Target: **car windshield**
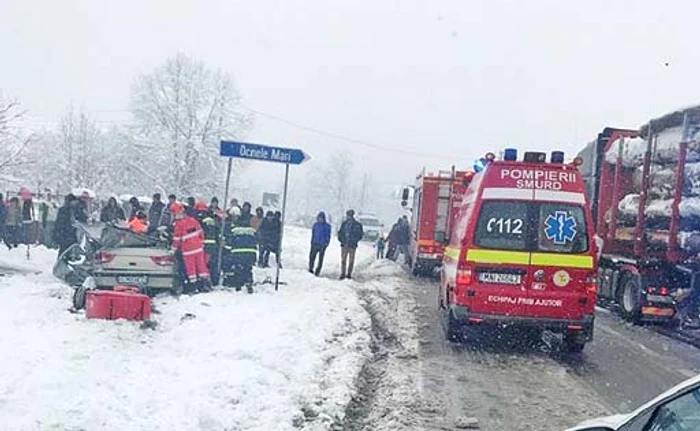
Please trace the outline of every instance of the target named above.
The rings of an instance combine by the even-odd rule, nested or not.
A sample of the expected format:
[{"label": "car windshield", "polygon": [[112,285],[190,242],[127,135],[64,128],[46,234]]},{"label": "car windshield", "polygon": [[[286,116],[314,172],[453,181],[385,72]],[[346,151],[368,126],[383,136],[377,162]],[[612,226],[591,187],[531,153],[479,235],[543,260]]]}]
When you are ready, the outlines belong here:
[{"label": "car windshield", "polygon": [[381,224],[379,220],[375,218],[371,218],[359,217],[358,220],[363,226],[368,227],[377,227],[381,226]]},{"label": "car windshield", "polygon": [[474,237],[474,243],[482,248],[527,251],[540,251],[562,253],[582,253],[589,250],[587,229],[583,208],[575,205],[538,202],[498,201],[485,201],[482,205]]}]

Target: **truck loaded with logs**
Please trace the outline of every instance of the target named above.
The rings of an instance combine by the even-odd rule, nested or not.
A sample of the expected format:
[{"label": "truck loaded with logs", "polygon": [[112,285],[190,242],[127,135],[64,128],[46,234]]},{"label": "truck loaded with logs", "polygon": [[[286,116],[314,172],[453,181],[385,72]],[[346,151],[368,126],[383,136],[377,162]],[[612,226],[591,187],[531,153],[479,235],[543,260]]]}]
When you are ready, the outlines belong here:
[{"label": "truck loaded with logs", "polygon": [[700,106],[674,112],[650,121],[638,130],[606,128],[578,154],[584,161],[580,169],[585,181],[599,243],[599,259],[598,296],[601,302],[617,305],[623,317],[635,322],[649,321],[674,322],[690,327],[698,327],[698,305],[700,297],[700,132]]}]

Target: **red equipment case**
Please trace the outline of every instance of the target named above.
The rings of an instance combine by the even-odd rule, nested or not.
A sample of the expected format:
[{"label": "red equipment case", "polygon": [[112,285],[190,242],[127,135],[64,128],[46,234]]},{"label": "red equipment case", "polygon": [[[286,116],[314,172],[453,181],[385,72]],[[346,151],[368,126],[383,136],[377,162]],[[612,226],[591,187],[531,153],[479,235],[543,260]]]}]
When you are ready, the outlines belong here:
[{"label": "red equipment case", "polygon": [[86,304],[86,314],[87,318],[92,318],[112,320],[120,319],[133,320],[150,320],[151,308],[150,298],[146,295],[130,292],[123,292],[96,290],[87,291]]}]

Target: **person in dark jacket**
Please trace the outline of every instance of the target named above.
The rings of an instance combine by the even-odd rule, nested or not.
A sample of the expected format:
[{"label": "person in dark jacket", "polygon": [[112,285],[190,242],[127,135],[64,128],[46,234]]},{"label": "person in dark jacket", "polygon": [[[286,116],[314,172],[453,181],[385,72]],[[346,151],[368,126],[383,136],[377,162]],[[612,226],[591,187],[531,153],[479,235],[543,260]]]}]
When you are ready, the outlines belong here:
[{"label": "person in dark jacket", "polygon": [[362,239],[364,235],[362,224],[355,220],[355,213],[353,209],[346,211],[346,219],[342,224],[338,232],[338,238],[341,245],[341,273],[340,280],[352,278],[352,272],[354,268],[354,263],[356,251],[359,243]]},{"label": "person in dark jacket", "polygon": [[256,260],[257,242],[255,230],[249,226],[241,226],[238,222],[240,215],[240,209],[236,207],[229,208],[229,215],[224,232],[225,242],[224,248],[225,252],[223,265],[223,285],[227,287],[234,287],[238,292],[245,285],[248,293],[253,293],[253,277],[252,268]]},{"label": "person in dark jacket", "polygon": [[196,218],[197,212],[196,208],[195,210],[196,201],[195,197],[191,196],[189,196],[186,200],[186,204],[185,213],[186,215],[191,217]]},{"label": "person in dark jacket", "polygon": [[165,210],[165,204],[162,202],[160,193],[154,193],[152,199],[152,203],[148,211],[148,234],[155,232],[159,226],[159,224]]},{"label": "person in dark jacket", "polygon": [[401,219],[397,219],[399,220],[393,225],[387,238],[387,247],[386,258],[394,261],[396,260],[397,250],[398,245],[397,244],[400,227]]},{"label": "person in dark jacket", "polygon": [[[319,277],[321,271],[326,250],[330,242],[331,236],[331,225],[326,220],[326,216],[324,212],[319,212],[316,223],[313,225],[312,230],[311,247],[309,259],[309,271]],[[318,255],[318,263],[314,270],[314,265]]]},{"label": "person in dark jacket", "polygon": [[275,246],[275,238],[276,234],[275,217],[273,211],[268,211],[265,218],[261,223],[260,227],[257,233],[258,234],[259,250],[259,256],[258,265],[265,268],[269,266],[269,256]]},{"label": "person in dark jacket", "polygon": [[23,201],[22,206],[22,242],[27,245],[35,244],[37,240],[37,230],[38,226],[35,222],[37,221],[33,201],[31,195]]},{"label": "person in dark jacket", "polygon": [[167,228],[168,230],[172,230],[172,226],[174,218],[171,210],[172,206],[177,200],[176,196],[173,194],[168,195],[168,202],[162,213],[161,218],[158,224],[159,227],[163,226]]},{"label": "person in dark jacket", "polygon": [[59,210],[56,218],[56,222],[53,233],[53,240],[59,247],[59,256],[61,256],[69,247],[77,242],[77,229],[73,226],[73,222],[76,221],[76,216],[78,212],[79,203],[77,198],[74,195],[70,194],[66,196],[64,204]]},{"label": "person in dark jacket", "polygon": [[5,225],[7,217],[7,208],[5,204],[4,196],[0,193],[0,242],[4,241],[5,235]]},{"label": "person in dark jacket", "polygon": [[131,220],[136,217],[139,212],[143,212],[143,209],[140,203],[136,197],[135,196],[130,198],[129,202],[130,206],[130,214],[128,220]]},{"label": "person in dark jacket", "polygon": [[110,197],[108,201],[106,206],[101,210],[100,217],[100,222],[105,223],[115,223],[121,221],[127,221],[123,210],[118,204],[116,198]]},{"label": "person in dark jacket", "polygon": [[16,248],[21,241],[22,215],[22,210],[18,197],[12,197],[8,206],[7,209],[5,224],[5,243],[9,249]]}]

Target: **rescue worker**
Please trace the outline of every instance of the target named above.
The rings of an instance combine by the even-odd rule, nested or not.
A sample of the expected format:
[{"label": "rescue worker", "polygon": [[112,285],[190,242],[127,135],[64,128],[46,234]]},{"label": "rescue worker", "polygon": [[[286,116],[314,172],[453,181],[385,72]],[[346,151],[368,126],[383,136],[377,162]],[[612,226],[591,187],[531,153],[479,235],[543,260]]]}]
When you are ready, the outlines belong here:
[{"label": "rescue worker", "polygon": [[245,202],[241,208],[241,214],[239,218],[237,224],[240,226],[252,226],[251,223],[253,217],[251,212],[252,210],[252,206],[249,202]]},{"label": "rescue worker", "polygon": [[253,278],[252,269],[256,259],[257,245],[256,232],[251,226],[240,226],[239,219],[241,214],[240,209],[236,207],[229,208],[229,218],[226,224],[224,235],[225,239],[225,261],[223,271],[224,276],[223,285],[227,287],[233,287],[239,292],[244,284],[248,293],[253,293]]},{"label": "rescue worker", "polygon": [[204,233],[204,249],[207,259],[212,285],[215,286],[219,285],[220,277],[220,272],[218,258],[219,245],[218,238],[220,230],[220,226],[215,213],[213,209],[204,202],[199,201],[194,205],[197,212],[197,219],[201,226]]},{"label": "rescue worker", "polygon": [[136,233],[142,234],[146,234],[148,232],[147,215],[142,211],[138,211],[133,218],[131,218],[127,224],[129,229],[130,230]]},{"label": "rescue worker", "polygon": [[204,251],[204,234],[199,222],[195,219],[185,214],[185,209],[183,205],[176,202],[170,207],[174,217],[172,245],[173,251],[180,254],[187,278],[184,282],[184,293],[207,292],[211,291],[211,280]]},{"label": "rescue worker", "polygon": [[341,245],[341,271],[340,280],[352,278],[352,273],[354,266],[355,254],[359,243],[362,239],[364,235],[362,225],[354,218],[355,212],[351,209],[346,212],[346,219],[342,224],[338,232],[338,238]]}]

